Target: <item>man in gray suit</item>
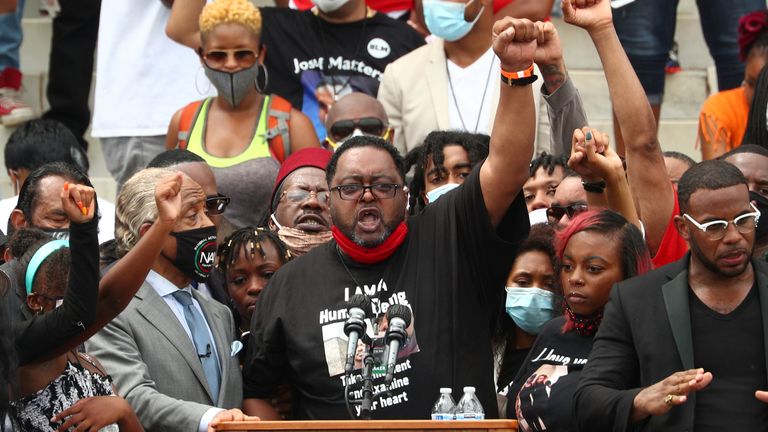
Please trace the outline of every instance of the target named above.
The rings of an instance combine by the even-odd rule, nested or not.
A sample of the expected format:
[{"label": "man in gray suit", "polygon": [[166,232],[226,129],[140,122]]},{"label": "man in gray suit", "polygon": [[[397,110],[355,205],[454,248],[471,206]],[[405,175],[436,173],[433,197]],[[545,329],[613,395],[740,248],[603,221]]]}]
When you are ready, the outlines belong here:
[{"label": "man in gray suit", "polygon": [[[118,256],[122,256],[136,244],[140,238],[150,236],[162,247],[159,255],[146,257],[154,262],[146,280],[124,312],[86,343],[87,351],[98,358],[113,378],[118,390],[130,403],[147,431],[206,431],[212,420],[231,419],[233,415],[223,409],[238,408],[242,405],[242,379],[237,359],[233,317],[226,307],[198,293],[191,285],[205,280],[213,266],[216,247],[216,230],[205,212],[205,195],[201,187],[188,177],[166,169],[152,169],[140,171],[125,184],[118,198],[115,232]],[[177,176],[175,198],[162,201],[160,205],[173,205],[177,210],[159,212],[153,192],[157,183],[173,175]],[[167,228],[150,230],[153,225]]]}]

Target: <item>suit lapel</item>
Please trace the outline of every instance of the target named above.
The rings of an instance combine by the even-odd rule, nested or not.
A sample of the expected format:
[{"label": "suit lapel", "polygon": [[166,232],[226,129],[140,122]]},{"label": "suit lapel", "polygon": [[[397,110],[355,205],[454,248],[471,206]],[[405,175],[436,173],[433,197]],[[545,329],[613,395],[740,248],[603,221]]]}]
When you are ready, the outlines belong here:
[{"label": "suit lapel", "polygon": [[442,39],[438,39],[430,44],[429,59],[427,63],[425,72],[431,98],[431,102],[438,122],[438,130],[446,130],[450,129],[450,123],[448,111],[448,88],[446,62],[444,47]]},{"label": "suit lapel", "polygon": [[209,396],[213,400],[200,360],[197,356],[197,352],[192,341],[171,309],[166,303],[149,284],[145,283],[137,294],[142,301],[137,308],[138,312],[169,341],[187,363]]},{"label": "suit lapel", "polygon": [[221,383],[218,396],[219,400],[215,403],[220,406],[219,402],[226,393],[226,386],[229,370],[227,366],[229,364],[230,342],[223,324],[227,322],[226,318],[220,316],[219,312],[212,308],[208,299],[193,289],[193,295],[200,305],[214,339],[221,376]]},{"label": "suit lapel", "polygon": [[[760,300],[763,326],[764,350],[768,350],[768,274],[765,273],[763,267],[755,264],[756,260],[753,260],[753,264],[755,272],[755,280],[758,287],[758,291]],[[766,370],[768,370],[768,355],[766,355]]]},{"label": "suit lapel", "polygon": [[[675,342],[682,361],[683,368],[686,370],[694,367],[692,336],[689,302],[688,285],[688,272],[686,267],[671,280],[662,286],[662,291],[667,315]],[[687,264],[687,255],[685,261]]]}]

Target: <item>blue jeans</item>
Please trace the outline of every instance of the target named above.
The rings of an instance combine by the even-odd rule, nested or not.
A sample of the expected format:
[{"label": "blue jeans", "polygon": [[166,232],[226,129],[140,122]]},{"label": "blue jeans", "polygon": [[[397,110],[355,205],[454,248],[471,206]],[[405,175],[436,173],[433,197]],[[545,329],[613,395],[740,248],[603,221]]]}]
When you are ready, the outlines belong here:
[{"label": "blue jeans", "polygon": [[17,0],[17,8],[16,12],[0,15],[0,73],[7,67],[20,69],[19,56],[19,51],[22,40],[22,30],[21,21],[23,14],[25,0]]},{"label": "blue jeans", "polygon": [[[664,93],[664,68],[674,41],[676,22],[676,13],[679,0],[638,0],[613,12],[614,24],[622,44],[641,82],[651,104],[660,104]],[[710,54],[714,59],[717,72],[719,91],[738,87],[743,80],[744,66],[739,60],[737,38],[738,19],[743,15],[752,11],[765,8],[765,0],[697,0],[702,29]]]}]

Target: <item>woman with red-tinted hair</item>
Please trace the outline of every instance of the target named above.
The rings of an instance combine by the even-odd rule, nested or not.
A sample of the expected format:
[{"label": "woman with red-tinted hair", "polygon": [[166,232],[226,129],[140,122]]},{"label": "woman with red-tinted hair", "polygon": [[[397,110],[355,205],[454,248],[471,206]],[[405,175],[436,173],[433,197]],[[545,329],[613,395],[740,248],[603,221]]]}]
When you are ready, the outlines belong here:
[{"label": "woman with red-tinted hair", "polygon": [[568,431],[573,429],[572,412],[572,400],[581,371],[586,364],[612,286],[621,281],[641,274],[651,269],[650,257],[640,231],[619,214],[609,210],[581,212],[556,238],[556,254],[561,263],[560,281],[565,299],[565,314],[548,322],[542,329],[509,390],[510,402],[506,411],[509,417],[518,419],[520,431]]}]

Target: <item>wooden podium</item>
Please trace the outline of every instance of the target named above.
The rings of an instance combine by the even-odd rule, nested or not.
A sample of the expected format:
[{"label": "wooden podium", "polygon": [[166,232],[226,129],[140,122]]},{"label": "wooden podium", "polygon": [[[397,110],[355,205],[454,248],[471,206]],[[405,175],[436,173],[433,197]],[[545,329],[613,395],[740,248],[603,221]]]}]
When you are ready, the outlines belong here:
[{"label": "wooden podium", "polygon": [[438,431],[465,431],[470,432],[493,431],[518,432],[517,421],[513,420],[451,421],[411,420],[349,420],[347,421],[264,421],[230,422],[220,424],[215,430],[220,431],[285,431],[289,430],[319,432],[348,431],[386,431],[409,432]]}]

